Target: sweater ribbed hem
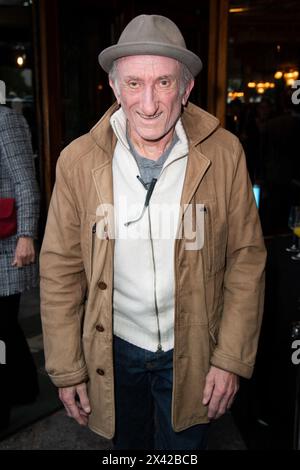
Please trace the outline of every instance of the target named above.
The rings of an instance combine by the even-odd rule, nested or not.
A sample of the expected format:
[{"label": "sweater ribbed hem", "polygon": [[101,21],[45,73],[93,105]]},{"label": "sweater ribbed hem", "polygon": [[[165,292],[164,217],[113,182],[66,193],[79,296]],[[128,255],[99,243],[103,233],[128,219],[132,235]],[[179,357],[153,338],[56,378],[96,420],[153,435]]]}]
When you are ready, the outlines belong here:
[{"label": "sweater ribbed hem", "polygon": [[[136,346],[147,350],[152,352],[156,352],[158,348],[158,336],[157,332],[153,333],[148,331],[129,321],[124,317],[117,315],[119,314],[114,313],[114,335]],[[166,352],[174,348],[174,328],[171,328],[168,332],[164,334],[161,341],[163,350]]]}]

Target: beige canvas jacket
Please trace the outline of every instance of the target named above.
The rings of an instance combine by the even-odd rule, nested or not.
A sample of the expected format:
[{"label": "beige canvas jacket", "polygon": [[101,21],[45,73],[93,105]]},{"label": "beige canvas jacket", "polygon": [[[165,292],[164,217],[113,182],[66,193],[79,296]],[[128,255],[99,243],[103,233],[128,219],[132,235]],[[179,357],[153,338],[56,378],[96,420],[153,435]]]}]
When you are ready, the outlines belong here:
[{"label": "beige canvas jacket", "polygon": [[[204,206],[204,245],[202,249],[187,250],[184,237],[176,240],[174,254],[175,282],[175,333],[172,420],[174,430],[179,431],[199,423],[207,422],[207,408],[202,405],[202,396],[205,378],[211,364],[244,377],[250,377],[253,371],[262,316],[264,289],[265,248],[251,184],[248,177],[244,154],[238,139],[220,126],[217,119],[190,103],[183,112],[182,120],[189,142],[190,150],[181,201],[183,209],[187,203],[192,205],[194,218],[200,204]],[[108,226],[107,214],[96,209],[101,204],[113,204],[112,177],[112,158],[116,140],[109,121],[111,115],[118,108],[114,104],[90,132],[71,143],[62,153],[57,164],[56,182],[51,201],[40,260],[41,284],[41,306],[47,371],[58,388],[87,381],[92,410],[89,421],[89,428],[109,439],[115,434],[112,335],[113,256],[114,252],[113,228]],[[97,222],[99,231],[95,235],[93,228]],[[102,230],[109,233],[109,237],[100,235]]]}]

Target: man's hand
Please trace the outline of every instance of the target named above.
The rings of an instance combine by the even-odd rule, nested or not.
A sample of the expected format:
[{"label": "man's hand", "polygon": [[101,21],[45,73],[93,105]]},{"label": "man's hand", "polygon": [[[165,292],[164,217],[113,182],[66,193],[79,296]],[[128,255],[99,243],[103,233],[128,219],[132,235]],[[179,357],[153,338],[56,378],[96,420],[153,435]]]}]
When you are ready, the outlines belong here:
[{"label": "man's hand", "polygon": [[87,393],[86,383],[82,383],[75,386],[59,388],[59,397],[63,404],[67,412],[68,416],[73,418],[81,425],[86,426],[88,422],[88,416],[91,411],[91,409]]},{"label": "man's hand", "polygon": [[17,242],[14,258],[13,263],[12,261],[12,266],[16,266],[19,268],[30,264],[34,262],[35,260],[35,251],[33,238],[29,237],[20,237]]},{"label": "man's hand", "polygon": [[239,388],[239,378],[236,374],[211,366],[211,367],[206,377],[205,385],[203,395],[203,405],[208,405],[208,419],[216,419],[222,416],[231,406],[235,396]]}]

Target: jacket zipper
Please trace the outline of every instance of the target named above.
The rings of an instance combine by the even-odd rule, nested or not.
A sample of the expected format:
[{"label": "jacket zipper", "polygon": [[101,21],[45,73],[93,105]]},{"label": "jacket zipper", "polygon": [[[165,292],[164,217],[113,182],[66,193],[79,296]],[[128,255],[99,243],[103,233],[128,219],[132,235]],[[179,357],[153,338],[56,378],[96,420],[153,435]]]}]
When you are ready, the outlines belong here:
[{"label": "jacket zipper", "polygon": [[148,217],[149,233],[149,237],[151,249],[151,255],[153,267],[154,278],[153,280],[154,284],[153,288],[154,292],[154,300],[155,314],[157,323],[158,337],[158,342],[157,351],[162,351],[160,323],[158,306],[157,295],[157,288],[156,267],[153,242],[152,233],[151,219],[150,212],[150,207],[149,203],[155,186],[157,182],[157,178],[153,178],[148,188],[144,183],[140,175],[137,175],[138,180],[139,180],[147,191],[145,202],[141,213],[139,217],[133,220],[126,222],[124,226],[128,226],[131,224],[138,222],[143,216],[148,208]]},{"label": "jacket zipper", "polygon": [[154,248],[152,234],[151,220],[150,213],[150,206],[148,206],[148,213],[149,233],[150,243],[153,267],[154,279],[154,300],[155,312],[157,324],[158,338],[158,342],[157,351],[162,351],[161,336],[160,323],[158,306],[157,297],[157,291],[156,284],[157,286],[156,271],[156,266],[154,252]]}]

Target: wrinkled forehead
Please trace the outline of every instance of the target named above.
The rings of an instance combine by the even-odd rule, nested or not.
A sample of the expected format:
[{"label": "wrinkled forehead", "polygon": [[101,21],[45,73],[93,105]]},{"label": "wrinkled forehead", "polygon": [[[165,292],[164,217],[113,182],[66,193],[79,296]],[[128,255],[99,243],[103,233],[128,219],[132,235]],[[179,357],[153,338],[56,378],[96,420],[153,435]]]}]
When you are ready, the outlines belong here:
[{"label": "wrinkled forehead", "polygon": [[148,55],[137,55],[133,56],[129,56],[123,57],[117,60],[117,65],[118,73],[122,76],[130,74],[140,74],[144,75],[148,73],[153,74],[160,76],[167,75],[176,75],[180,72],[181,68],[181,64],[175,59],[167,57],[162,56]]}]

